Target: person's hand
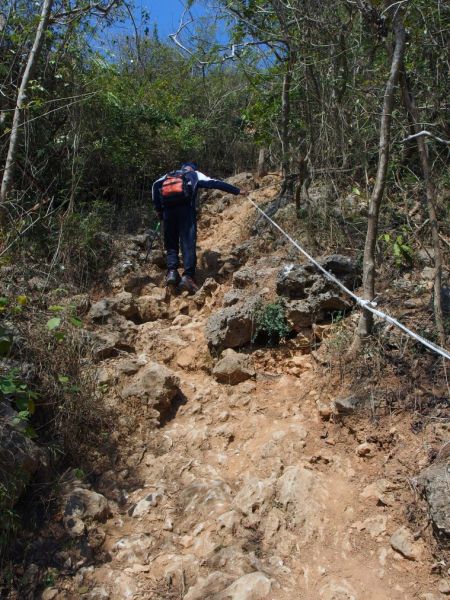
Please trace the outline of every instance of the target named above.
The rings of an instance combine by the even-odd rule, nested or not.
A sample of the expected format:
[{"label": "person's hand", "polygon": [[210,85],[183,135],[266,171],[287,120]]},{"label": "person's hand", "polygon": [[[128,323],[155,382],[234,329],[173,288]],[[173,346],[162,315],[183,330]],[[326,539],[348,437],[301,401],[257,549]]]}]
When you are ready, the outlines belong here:
[{"label": "person's hand", "polygon": [[240,195],[244,196],[247,195],[247,192],[243,190],[240,190],[239,192],[239,196]]}]

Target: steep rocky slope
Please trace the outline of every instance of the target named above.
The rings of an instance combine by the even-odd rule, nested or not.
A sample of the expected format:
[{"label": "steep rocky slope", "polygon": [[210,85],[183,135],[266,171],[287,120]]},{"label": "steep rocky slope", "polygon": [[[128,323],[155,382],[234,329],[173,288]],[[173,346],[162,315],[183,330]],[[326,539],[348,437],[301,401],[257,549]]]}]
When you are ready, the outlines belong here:
[{"label": "steep rocky slope", "polygon": [[[450,582],[442,566],[436,565],[429,524],[418,496],[420,482],[412,479],[428,462],[428,441],[446,439],[443,420],[431,432],[413,433],[410,417],[397,411],[376,421],[357,414],[357,400],[345,396],[346,382],[323,367],[320,351],[311,354],[311,341],[334,335],[330,314],[352,309],[345,298],[322,283],[315,273],[298,265],[289,247],[273,245],[268,231],[252,237],[255,215],[248,200],[213,192],[203,210],[199,236],[202,289],[196,296],[171,296],[162,286],[164,273],[158,250],[152,254],[153,265],[138,272],[112,274],[113,294],[94,303],[85,319],[95,338],[99,399],[117,416],[114,457],[100,457],[93,485],[69,478],[59,521],[53,525],[69,534],[73,542],[59,552],[59,577],[43,590],[32,592],[44,600],[80,598],[98,599],[273,600],[365,600],[442,599],[450,590]],[[276,300],[278,294],[284,295],[290,327],[297,334],[277,349],[252,344],[254,304]],[[351,261],[337,257],[324,259],[350,285],[358,285],[357,271]],[[269,202],[277,193],[270,177],[251,196],[257,203]],[[251,176],[241,175],[237,182],[252,191],[256,184]],[[448,507],[441,506],[442,528],[448,527]],[[433,467],[447,464],[442,455]]]}]

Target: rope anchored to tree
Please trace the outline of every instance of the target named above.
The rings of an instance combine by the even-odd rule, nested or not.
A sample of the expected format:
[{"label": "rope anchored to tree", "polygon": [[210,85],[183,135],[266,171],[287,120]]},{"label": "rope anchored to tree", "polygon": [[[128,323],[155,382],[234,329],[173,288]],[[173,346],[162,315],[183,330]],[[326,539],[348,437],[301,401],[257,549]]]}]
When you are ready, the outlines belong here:
[{"label": "rope anchored to tree", "polygon": [[249,201],[266,220],[275,228],[304,256],[329,280],[331,281],[348,295],[362,308],[369,311],[378,317],[395,326],[412,338],[429,349],[450,361],[450,353],[443,348],[414,332],[393,317],[377,309],[375,302],[361,298],[349,289],[338,279],[321,265],[305,250],[300,245],[252,200],[248,198]]}]

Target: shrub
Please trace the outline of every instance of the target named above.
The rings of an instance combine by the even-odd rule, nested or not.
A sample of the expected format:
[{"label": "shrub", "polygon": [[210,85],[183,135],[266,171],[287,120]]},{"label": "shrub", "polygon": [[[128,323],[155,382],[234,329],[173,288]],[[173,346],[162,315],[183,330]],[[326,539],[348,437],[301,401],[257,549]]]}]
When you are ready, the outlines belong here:
[{"label": "shrub", "polygon": [[255,313],[255,332],[253,337],[253,341],[258,340],[263,341],[270,345],[276,345],[291,332],[287,322],[285,312],[285,307],[283,302],[279,300],[278,301],[259,306]]}]

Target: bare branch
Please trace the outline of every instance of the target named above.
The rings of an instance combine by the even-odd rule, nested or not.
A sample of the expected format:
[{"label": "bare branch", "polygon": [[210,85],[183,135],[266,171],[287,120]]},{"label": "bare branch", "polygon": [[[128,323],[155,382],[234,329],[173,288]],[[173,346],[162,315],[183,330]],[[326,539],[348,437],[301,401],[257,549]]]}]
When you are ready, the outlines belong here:
[{"label": "bare branch", "polygon": [[445,145],[450,145],[450,140],[446,140],[437,136],[434,134],[426,130],[424,130],[417,133],[410,135],[406,138],[400,141],[399,143],[405,143],[415,139],[419,137],[424,137],[422,136],[430,137],[441,143]]},{"label": "bare branch", "polygon": [[119,4],[119,0],[111,0],[106,6],[103,2],[99,2],[89,3],[88,5],[76,8],[72,10],[59,13],[57,13],[51,17],[50,22],[52,23],[68,17],[72,17],[76,16],[80,14],[91,13],[94,15],[102,16],[103,17],[108,15],[115,6]]},{"label": "bare branch", "polygon": [[[249,41],[233,44],[232,43],[228,54],[225,54],[216,60],[201,60],[197,58],[196,61],[200,66],[209,66],[217,64],[222,64],[229,60],[233,60],[239,57],[241,51],[248,47],[255,46],[268,46],[272,48],[274,44],[280,44],[284,43],[283,40],[277,39],[271,39],[267,40],[263,40]],[[195,57],[195,53],[191,50],[180,41],[180,35],[184,29],[185,29],[195,21],[190,12],[189,15],[189,20],[185,22],[184,20],[186,15],[189,11],[185,9],[181,17],[179,26],[176,32],[169,34],[169,37],[176,45],[190,56]]]}]

